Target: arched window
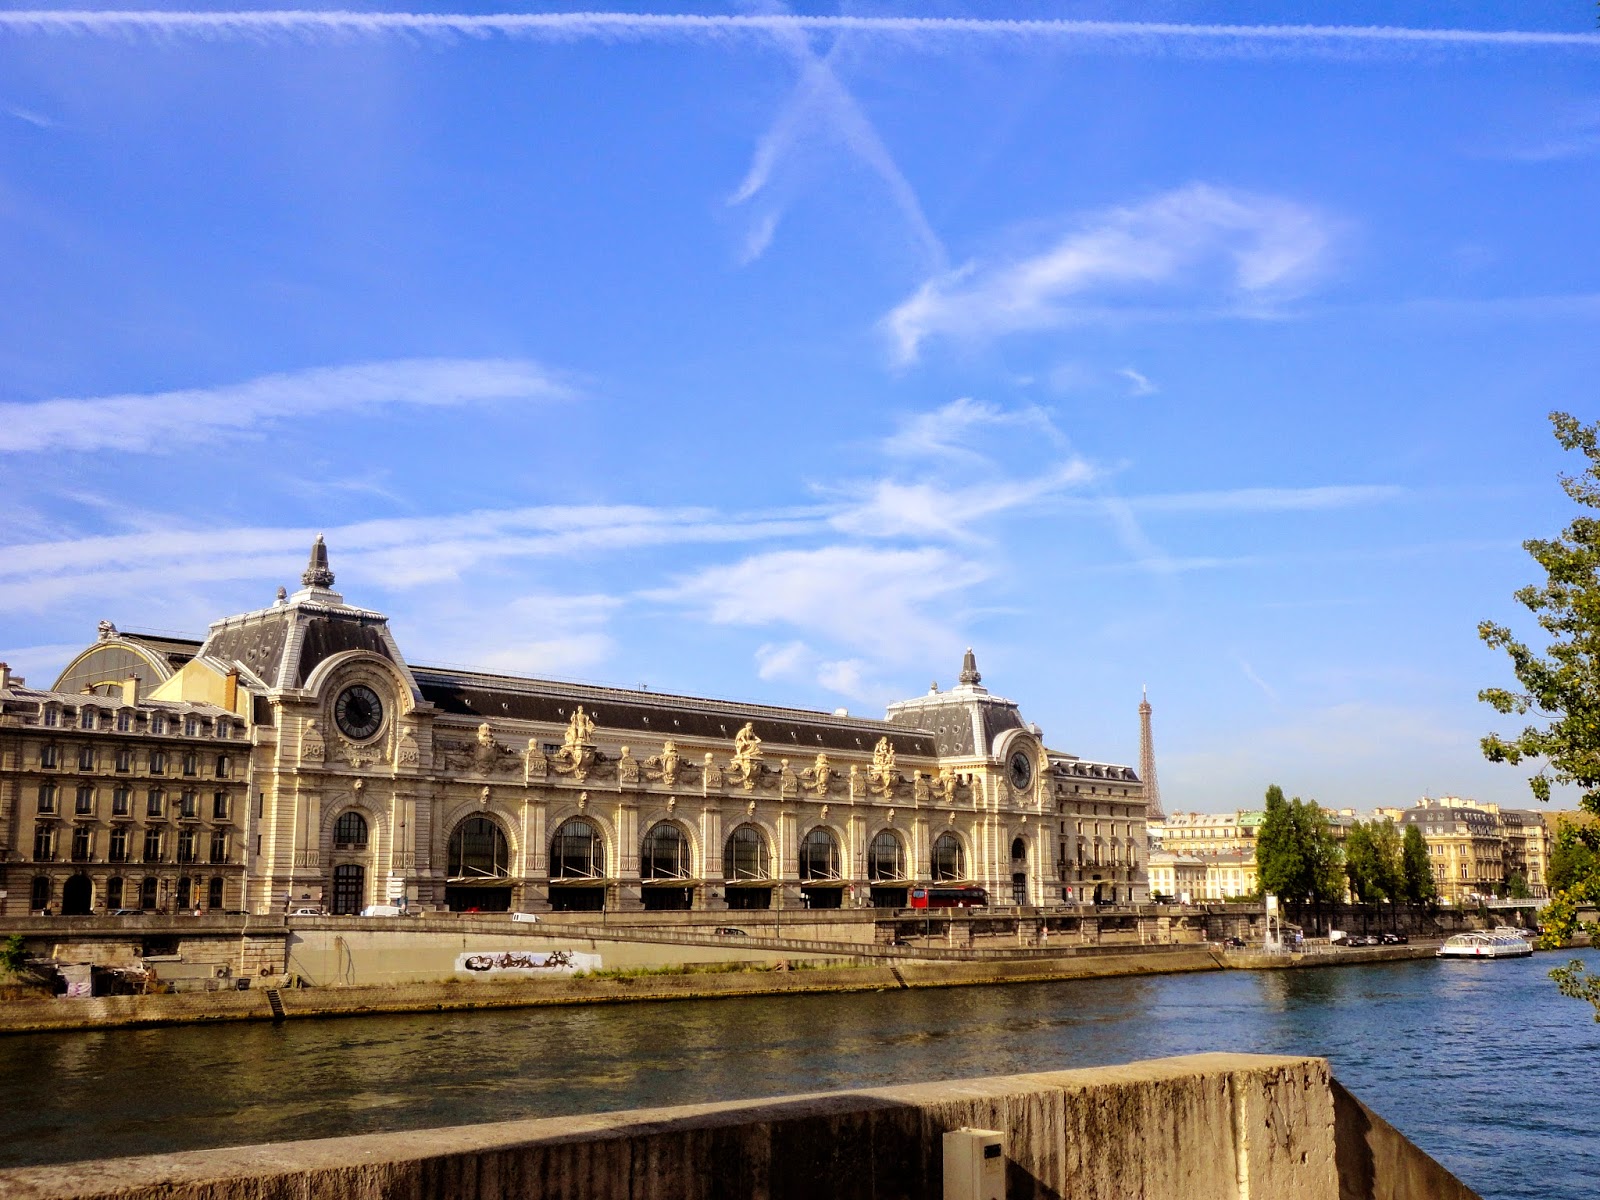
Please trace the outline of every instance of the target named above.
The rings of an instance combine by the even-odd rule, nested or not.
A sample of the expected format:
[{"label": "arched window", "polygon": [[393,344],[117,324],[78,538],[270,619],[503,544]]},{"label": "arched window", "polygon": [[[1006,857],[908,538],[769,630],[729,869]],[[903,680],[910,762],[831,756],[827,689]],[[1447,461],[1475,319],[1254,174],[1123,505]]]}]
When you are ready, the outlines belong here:
[{"label": "arched window", "polygon": [[932,878],[934,882],[955,881],[966,879],[963,847],[959,839],[954,833],[946,832],[938,837],[932,845]]},{"label": "arched window", "polygon": [[367,822],[359,812],[352,810],[340,815],[335,824],[334,833],[334,842],[337,847],[356,849],[367,848],[369,835]]},{"label": "arched window", "polygon": [[904,879],[906,875],[906,865],[904,848],[901,839],[894,831],[886,829],[879,832],[870,843],[868,857],[868,877],[874,881],[891,881]]},{"label": "arched window", "polygon": [[766,880],[770,878],[770,857],[765,836],[757,826],[746,824],[735,829],[726,841],[724,856],[723,871],[726,880]]},{"label": "arched window", "polygon": [[506,878],[509,874],[509,846],[505,835],[494,821],[482,816],[474,816],[463,821],[451,835],[448,848],[449,878],[455,880],[472,880]]},{"label": "arched window", "polygon": [[552,838],[550,856],[550,874],[552,878],[603,878],[605,874],[605,848],[600,832],[594,824],[582,818],[573,818],[563,823]]},{"label": "arched window", "polygon": [[1011,857],[1013,861],[1024,860],[1027,855],[1027,846],[1025,840],[1020,837],[1016,837],[1011,844]]},{"label": "arched window", "polygon": [[646,880],[687,879],[692,876],[691,854],[688,839],[680,828],[673,823],[662,821],[651,827],[643,840],[641,848],[641,878]]},{"label": "arched window", "polygon": [[824,827],[818,826],[807,834],[799,849],[799,872],[801,880],[829,880],[842,878],[842,865],[837,841],[831,832]]}]

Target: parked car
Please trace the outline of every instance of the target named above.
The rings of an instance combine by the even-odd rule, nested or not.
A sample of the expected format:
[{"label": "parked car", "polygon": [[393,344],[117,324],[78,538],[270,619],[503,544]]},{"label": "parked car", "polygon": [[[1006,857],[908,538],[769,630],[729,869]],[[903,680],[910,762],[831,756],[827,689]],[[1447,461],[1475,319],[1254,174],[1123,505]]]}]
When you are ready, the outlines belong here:
[{"label": "parked car", "polygon": [[316,907],[302,907],[293,910],[290,915],[294,917],[318,917],[326,915],[323,909]]},{"label": "parked car", "polygon": [[1381,945],[1404,945],[1408,944],[1408,935],[1404,934],[1391,932],[1382,934],[1379,940]]},{"label": "parked car", "polygon": [[512,922],[531,923],[536,923],[540,921],[540,916],[534,913],[516,912],[512,912],[511,916]]},{"label": "parked car", "polygon": [[749,936],[746,930],[736,927],[718,927],[713,930],[714,934],[718,936]]},{"label": "parked car", "polygon": [[1235,936],[1231,936],[1223,939],[1223,944],[1231,948],[1244,948],[1246,944],[1242,938]]}]

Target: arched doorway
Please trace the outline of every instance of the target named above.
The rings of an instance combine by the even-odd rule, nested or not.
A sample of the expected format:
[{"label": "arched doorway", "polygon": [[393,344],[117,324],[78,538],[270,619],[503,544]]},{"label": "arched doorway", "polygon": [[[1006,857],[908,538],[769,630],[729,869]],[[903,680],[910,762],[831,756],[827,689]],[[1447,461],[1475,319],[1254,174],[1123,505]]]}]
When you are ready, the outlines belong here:
[{"label": "arched doorway", "polygon": [[338,864],[334,869],[331,912],[335,915],[357,915],[363,909],[366,889],[365,880],[365,869],[361,864]]},{"label": "arched doorway", "polygon": [[472,816],[459,823],[450,836],[447,853],[448,869],[446,903],[450,911],[506,912],[511,908],[511,896],[508,840],[498,824],[488,817]]},{"label": "arched doorway", "polygon": [[934,883],[964,881],[966,877],[964,848],[958,836],[951,831],[940,835],[933,843],[931,858],[931,878]]},{"label": "arched doorway", "polygon": [[1021,837],[1015,837],[1011,845],[1011,859],[1012,903],[1018,906],[1028,905],[1027,870],[1027,842]]},{"label": "arched doorway", "polygon": [[643,906],[648,910],[686,910],[693,907],[692,856],[688,838],[680,827],[670,821],[663,821],[651,826],[641,844],[640,868]]},{"label": "arched doorway", "polygon": [[771,871],[771,855],[766,836],[758,826],[743,823],[733,830],[725,844],[723,860],[724,888],[728,909],[768,909],[772,904]]},{"label": "arched doorway", "polygon": [[62,896],[62,915],[88,915],[92,912],[93,890],[91,882],[87,875],[80,873],[69,877],[64,884]]},{"label": "arched doorway", "polygon": [[871,884],[870,896],[873,907],[892,908],[906,907],[908,887],[883,886],[907,880],[907,860],[903,841],[895,831],[885,828],[873,837],[868,850],[868,877]]},{"label": "arched doorway", "polygon": [[606,854],[604,840],[598,827],[585,818],[571,818],[560,825],[551,839],[549,866],[551,885],[549,892],[550,905],[554,911],[602,911],[605,907]]},{"label": "arched doorway", "polygon": [[807,908],[842,908],[843,887],[842,876],[842,858],[837,840],[829,829],[818,825],[808,833],[799,848],[799,871],[802,900]]}]

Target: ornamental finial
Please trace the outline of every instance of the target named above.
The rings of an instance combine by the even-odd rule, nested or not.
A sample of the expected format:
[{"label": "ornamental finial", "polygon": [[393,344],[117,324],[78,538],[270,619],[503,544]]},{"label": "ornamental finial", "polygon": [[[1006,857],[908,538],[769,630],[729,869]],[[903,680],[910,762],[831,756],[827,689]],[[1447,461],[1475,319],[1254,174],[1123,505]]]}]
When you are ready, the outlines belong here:
[{"label": "ornamental finial", "polygon": [[974,651],[969,647],[965,652],[959,677],[959,682],[963,685],[975,686],[980,683],[982,677],[977,668]]},{"label": "ornamental finial", "polygon": [[320,532],[312,544],[308,566],[301,578],[306,587],[330,588],[335,581],[335,577],[329,566],[328,556],[323,536]]}]

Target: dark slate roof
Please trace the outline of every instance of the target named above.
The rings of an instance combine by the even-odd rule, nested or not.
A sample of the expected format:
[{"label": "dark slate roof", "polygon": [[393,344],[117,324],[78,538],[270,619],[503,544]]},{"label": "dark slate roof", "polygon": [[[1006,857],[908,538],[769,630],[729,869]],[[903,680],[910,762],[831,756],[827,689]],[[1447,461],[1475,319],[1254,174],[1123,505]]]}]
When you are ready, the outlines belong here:
[{"label": "dark slate roof", "polygon": [[355,619],[345,616],[334,618],[313,617],[306,623],[294,686],[303,686],[311,674],[322,661],[342,652],[354,650],[368,651],[392,661],[387,640],[382,635],[383,617],[373,620]]},{"label": "dark slate roof", "polygon": [[[924,700],[913,707],[894,710],[889,718],[894,724],[929,729],[933,734],[939,755],[949,757],[990,755],[996,737],[1006,731],[1025,727],[1016,704],[984,694],[976,697],[951,692],[949,703],[931,704]],[[974,712],[982,740],[981,746],[974,746]]]},{"label": "dark slate roof", "polygon": [[213,630],[205,645],[205,654],[225,662],[238,662],[271,686],[275,685],[292,622],[290,611],[285,608],[262,611],[237,623]]},{"label": "dark slate roof", "polygon": [[938,751],[931,732],[876,720],[805,710],[650,692],[415,666],[411,668],[424,697],[443,713],[489,719],[511,719],[565,725],[580,703],[599,728],[647,737],[731,740],[746,721],[751,722],[767,754],[781,757],[786,749],[811,754],[823,751],[870,754],[879,739],[887,735],[897,754],[932,759]]},{"label": "dark slate roof", "polygon": [[291,605],[261,610],[213,629],[203,649],[206,655],[227,662],[238,662],[271,686],[279,686],[284,657],[291,647],[293,633],[297,620],[302,630],[294,669],[282,686],[302,687],[316,667],[327,658],[348,650],[370,651],[392,661],[388,640],[383,635],[384,618],[380,615],[360,613],[355,610],[319,612],[308,606]]}]

